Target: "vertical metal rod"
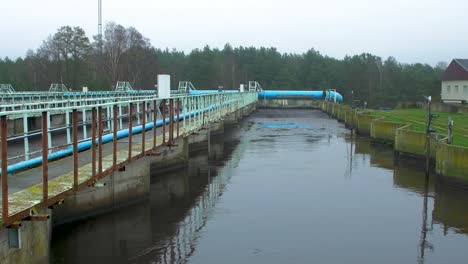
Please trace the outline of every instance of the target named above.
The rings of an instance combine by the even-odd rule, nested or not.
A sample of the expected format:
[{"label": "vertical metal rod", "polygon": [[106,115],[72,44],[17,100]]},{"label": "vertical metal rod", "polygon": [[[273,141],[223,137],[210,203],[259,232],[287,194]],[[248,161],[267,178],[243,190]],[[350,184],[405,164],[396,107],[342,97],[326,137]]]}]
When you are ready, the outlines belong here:
[{"label": "vertical metal rod", "polygon": [[136,105],[137,110],[136,108],[137,112],[136,114],[137,118],[137,125],[141,124],[140,123],[140,105],[138,102]]},{"label": "vertical metal rod", "polygon": [[118,131],[117,124],[117,120],[118,112],[117,105],[114,105],[113,108],[113,169],[114,171],[117,165],[117,129]]},{"label": "vertical metal rod", "polygon": [[163,132],[162,130],[163,136],[162,141],[163,145],[165,144],[166,140],[166,99],[163,99],[162,102],[162,118],[163,128]]},{"label": "vertical metal rod", "polygon": [[169,135],[169,144],[173,145],[174,127],[174,99],[169,99]]},{"label": "vertical metal rod", "polygon": [[8,194],[8,170],[7,172],[8,167],[7,146],[7,116],[0,116],[0,123],[1,157],[1,167],[2,171],[1,172],[2,194],[2,216],[4,224],[9,222]]},{"label": "vertical metal rod", "polygon": [[142,108],[142,114],[143,112],[142,119],[142,150],[141,155],[144,155],[145,151],[145,143],[146,137],[145,139],[146,131],[145,127],[146,123],[146,103],[147,102],[143,101]]},{"label": "vertical metal rod", "polygon": [[113,127],[111,125],[111,117],[110,119],[111,113],[111,108],[112,107],[108,106],[106,108],[106,115],[107,123],[107,127],[110,131]]},{"label": "vertical metal rod", "polygon": [[103,154],[103,146],[102,142],[103,128],[103,119],[102,117],[103,113],[102,107],[98,107],[98,127],[99,125],[98,134],[98,174],[100,178],[102,176],[103,168],[102,158]]},{"label": "vertical metal rod", "polygon": [[42,162],[43,194],[43,199],[44,203],[47,203],[48,197],[48,142],[48,137],[44,136],[48,133],[49,113],[44,111],[42,113]]},{"label": "vertical metal rod", "polygon": [[118,108],[119,124],[119,129],[123,129],[123,125],[122,112],[122,105],[119,104]]},{"label": "vertical metal rod", "polygon": [[75,109],[73,109],[72,114],[72,125],[73,145],[73,164],[74,184],[74,189],[77,190],[78,188],[78,165],[79,167],[78,158],[78,111]]},{"label": "vertical metal rod", "polygon": [[180,116],[180,106],[181,106],[180,102],[180,98],[178,98],[177,101],[177,122],[176,120],[177,124],[177,138],[179,138],[180,122],[179,120]]},{"label": "vertical metal rod", "polygon": [[153,108],[153,151],[154,149],[155,151],[157,142],[156,143],[157,135],[157,113],[158,109],[157,100],[154,100],[153,105],[154,105]]},{"label": "vertical metal rod", "polygon": [[71,129],[70,118],[70,113],[67,109],[67,111],[65,111],[66,128],[67,144],[70,144],[72,140],[71,139],[71,131],[72,127]]},{"label": "vertical metal rod", "polygon": [[29,133],[28,122],[28,115],[26,112],[23,116],[24,137],[24,144],[25,160],[29,160],[29,138],[28,131]]},{"label": "vertical metal rod", "polygon": [[128,150],[128,161],[131,162],[132,158],[132,144],[133,124],[133,107],[132,103],[129,103],[129,122],[128,120],[129,125],[127,126],[129,126],[128,145],[129,149]]},{"label": "vertical metal rod", "polygon": [[92,178],[95,179],[96,177],[96,125],[97,125],[96,121],[97,117],[96,108],[92,108],[92,114],[91,127],[91,131],[92,137],[91,138],[92,146],[91,144],[92,156]]},{"label": "vertical metal rod", "polygon": [[52,151],[52,136],[51,132],[49,128],[51,127],[51,118],[50,113],[47,112],[47,119],[46,117],[48,130],[47,132],[48,142],[48,146],[47,146],[49,150],[49,153],[53,152]]},{"label": "vertical metal rod", "polygon": [[87,139],[87,127],[86,123],[87,119],[86,114],[86,109],[84,109],[82,110],[82,114],[83,130],[83,139]]}]

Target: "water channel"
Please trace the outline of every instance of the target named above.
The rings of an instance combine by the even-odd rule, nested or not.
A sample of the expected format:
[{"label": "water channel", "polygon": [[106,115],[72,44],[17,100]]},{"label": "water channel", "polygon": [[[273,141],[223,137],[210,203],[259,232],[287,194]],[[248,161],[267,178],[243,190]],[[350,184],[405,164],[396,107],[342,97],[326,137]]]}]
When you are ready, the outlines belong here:
[{"label": "water channel", "polygon": [[344,126],[320,111],[312,110],[272,110],[260,109],[235,127],[228,129],[223,138],[212,139],[209,154],[207,149],[192,153],[187,167],[176,171],[154,174],[151,178],[151,193],[148,201],[74,223],[55,227],[53,231],[50,263],[466,263],[466,251],[468,244],[468,192],[438,184],[434,176],[426,177],[421,163],[407,159],[395,163],[391,147],[372,144],[367,138],[354,136]]}]

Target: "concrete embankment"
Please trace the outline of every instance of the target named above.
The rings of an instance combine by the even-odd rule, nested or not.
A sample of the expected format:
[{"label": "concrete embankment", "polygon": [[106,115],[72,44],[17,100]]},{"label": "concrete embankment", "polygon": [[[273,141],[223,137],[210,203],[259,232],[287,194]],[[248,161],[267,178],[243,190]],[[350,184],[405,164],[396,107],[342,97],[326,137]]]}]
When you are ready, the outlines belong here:
[{"label": "concrete embankment", "polygon": [[[345,122],[346,126],[354,128],[357,134],[370,136],[372,141],[384,143],[393,146],[394,150],[397,155],[412,156],[421,159],[425,157],[426,149],[426,133],[414,130],[410,124],[394,122],[389,121],[382,117],[376,117],[365,111],[350,108],[349,106],[324,101],[320,103],[320,109],[339,121]],[[459,187],[464,188],[468,188],[468,152],[468,148],[454,145],[450,145],[443,141],[439,141],[434,134],[429,142],[431,159],[435,162],[435,170],[440,181]]]},{"label": "concrete embankment", "polygon": [[224,133],[224,127],[235,124],[239,120],[256,110],[256,104],[250,104],[224,117],[223,120],[212,123],[208,123],[201,129],[176,140],[174,145],[158,148],[158,155],[145,156],[130,162],[119,170],[100,180],[98,185],[93,186],[67,196],[62,203],[49,208],[38,206],[34,207],[34,215],[49,215],[50,219],[46,221],[23,221],[19,229],[5,228],[0,228],[0,263],[48,263],[51,233],[54,225],[72,222],[116,209],[124,206],[128,206],[147,199],[151,193],[150,186],[150,177],[156,173],[160,173],[187,165],[189,153],[203,148],[207,148],[210,138]]}]

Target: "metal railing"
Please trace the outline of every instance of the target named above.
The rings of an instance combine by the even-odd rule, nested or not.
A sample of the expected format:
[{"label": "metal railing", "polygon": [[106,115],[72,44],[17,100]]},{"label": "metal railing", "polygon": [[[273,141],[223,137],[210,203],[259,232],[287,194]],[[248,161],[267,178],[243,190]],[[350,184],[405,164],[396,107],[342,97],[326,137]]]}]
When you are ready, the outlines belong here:
[{"label": "metal railing", "polygon": [[[48,181],[50,177],[57,177],[61,175],[49,175],[51,166],[61,166],[57,162],[49,165],[50,161],[61,159],[69,156],[73,157],[73,182],[70,182],[70,188],[75,191],[93,184],[99,179],[108,175],[132,161],[155,151],[158,145],[172,146],[176,138],[201,128],[207,124],[221,119],[226,115],[257,101],[257,92],[250,93],[226,93],[191,96],[187,95],[163,99],[155,97],[134,97],[119,101],[107,101],[94,104],[71,105],[45,108],[0,112],[1,169],[3,209],[2,216],[4,225],[7,226],[26,217],[29,209],[15,207],[13,211],[9,211],[8,192],[8,174],[24,173],[33,167],[42,166],[42,199],[40,203],[50,206],[61,201],[70,190],[62,191],[52,190],[53,195],[49,195]],[[10,117],[22,116],[25,127],[23,135],[8,136],[9,127],[14,125]],[[106,150],[112,153],[112,165],[103,165],[103,144],[114,143]],[[86,166],[91,164],[91,170],[83,170],[79,163],[79,157],[91,157],[88,163],[82,165]],[[118,148],[117,141],[127,137],[125,149]],[[117,156],[120,150],[126,150],[126,157]],[[79,173],[86,174],[85,180],[79,180]],[[37,124],[35,128],[29,127],[27,123]],[[53,120],[53,116],[58,116],[60,120]]]}]

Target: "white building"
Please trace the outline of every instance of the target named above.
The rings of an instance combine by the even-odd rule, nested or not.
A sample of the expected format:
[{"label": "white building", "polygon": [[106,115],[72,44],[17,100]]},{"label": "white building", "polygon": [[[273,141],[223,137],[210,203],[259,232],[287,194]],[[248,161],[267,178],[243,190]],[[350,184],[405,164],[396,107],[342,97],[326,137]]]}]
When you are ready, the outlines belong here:
[{"label": "white building", "polygon": [[441,100],[444,102],[468,102],[468,59],[454,59],[447,68],[442,77],[441,92]]}]

